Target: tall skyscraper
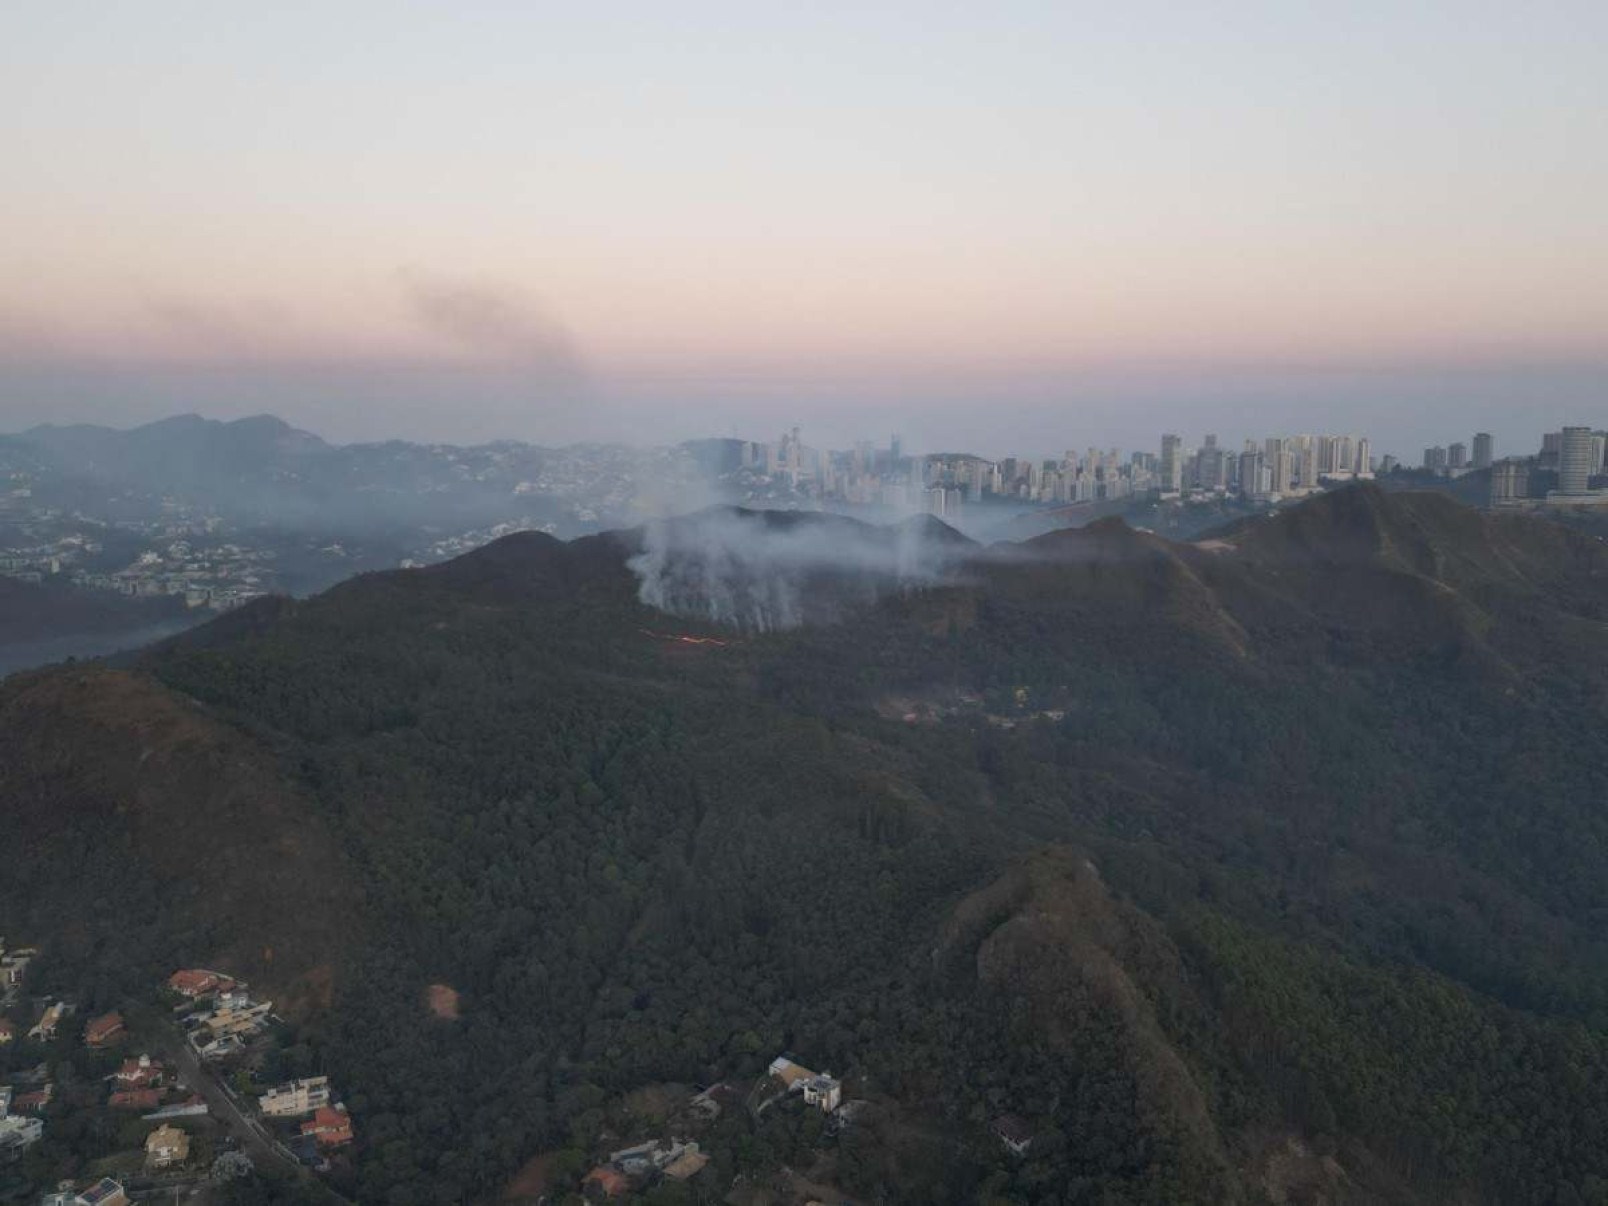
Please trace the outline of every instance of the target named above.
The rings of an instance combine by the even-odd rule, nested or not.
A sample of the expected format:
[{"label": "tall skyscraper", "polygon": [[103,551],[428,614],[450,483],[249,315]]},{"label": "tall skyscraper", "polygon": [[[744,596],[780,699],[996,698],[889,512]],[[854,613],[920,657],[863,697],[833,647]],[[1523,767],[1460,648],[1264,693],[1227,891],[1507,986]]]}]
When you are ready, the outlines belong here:
[{"label": "tall skyscraper", "polygon": [[1237,468],[1237,484],[1239,493],[1246,497],[1252,497],[1261,490],[1261,458],[1253,441],[1247,440],[1245,446],[1238,459]]},{"label": "tall skyscraper", "polygon": [[1357,469],[1356,437],[1346,435],[1335,438],[1334,470],[1338,473],[1355,473]]},{"label": "tall skyscraper", "polygon": [[1224,450],[1218,447],[1216,434],[1207,434],[1197,457],[1197,472],[1198,484],[1206,489],[1213,490],[1220,489],[1226,482]]},{"label": "tall skyscraper", "polygon": [[1593,441],[1591,428],[1582,426],[1563,427],[1559,453],[1559,493],[1566,495],[1583,495],[1588,493],[1590,478],[1594,468],[1592,463]]},{"label": "tall skyscraper", "polygon": [[1282,495],[1291,490],[1292,465],[1288,441],[1278,437],[1268,437],[1264,442],[1264,463],[1269,479],[1268,488],[1270,492]]},{"label": "tall skyscraper", "polygon": [[1319,435],[1316,439],[1316,467],[1319,475],[1331,475],[1337,468],[1337,442],[1335,438],[1327,435]]},{"label": "tall skyscraper", "polygon": [[1447,468],[1454,470],[1461,470],[1468,467],[1468,453],[1467,446],[1459,442],[1455,442],[1447,448]]},{"label": "tall skyscraper", "polygon": [[1472,445],[1473,467],[1477,469],[1489,468],[1493,465],[1494,451],[1494,441],[1490,433],[1481,432],[1474,435]]},{"label": "tall skyscraper", "polygon": [[1181,439],[1175,434],[1163,434],[1161,442],[1160,465],[1160,485],[1163,492],[1179,492],[1182,488],[1182,467]]}]

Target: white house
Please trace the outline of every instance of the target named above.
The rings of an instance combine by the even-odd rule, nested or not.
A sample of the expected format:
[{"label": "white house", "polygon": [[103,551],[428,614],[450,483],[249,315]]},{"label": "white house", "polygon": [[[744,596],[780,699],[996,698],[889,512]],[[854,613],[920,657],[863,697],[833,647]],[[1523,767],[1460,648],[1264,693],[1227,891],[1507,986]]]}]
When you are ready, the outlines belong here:
[{"label": "white house", "polygon": [[841,1082],[833,1078],[827,1072],[809,1078],[803,1082],[802,1089],[805,1103],[818,1108],[824,1113],[830,1114],[837,1109],[841,1102]]},{"label": "white house", "polygon": [[330,1102],[330,1092],[327,1077],[320,1076],[297,1080],[273,1087],[259,1097],[259,1105],[263,1114],[270,1117],[291,1117],[311,1113]]},{"label": "white house", "polygon": [[13,1151],[21,1149],[39,1141],[43,1133],[43,1122],[37,1118],[17,1116],[7,1116],[0,1119],[0,1151]]}]

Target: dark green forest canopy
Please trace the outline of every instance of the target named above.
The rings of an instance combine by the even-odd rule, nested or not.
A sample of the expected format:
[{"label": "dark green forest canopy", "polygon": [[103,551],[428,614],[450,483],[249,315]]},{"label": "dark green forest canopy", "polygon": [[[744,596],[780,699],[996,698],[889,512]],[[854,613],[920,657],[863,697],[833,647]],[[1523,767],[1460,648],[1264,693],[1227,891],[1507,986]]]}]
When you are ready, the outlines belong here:
[{"label": "dark green forest canopy", "polygon": [[[1596,539],[1537,520],[1479,515],[1443,497],[1359,489],[1327,495],[1196,548],[1106,522],[1018,545],[966,550],[955,572],[857,601],[841,621],[762,635],[669,616],[638,602],[639,532],[573,542],[518,536],[432,570],[364,577],[308,602],[255,608],[156,650],[129,673],[69,668],[10,682],[0,694],[5,807],[40,854],[0,886],[0,932],[61,934],[43,973],[111,999],[177,964],[229,955],[303,1004],[308,1056],[344,1085],[362,1137],[361,1200],[421,1203],[488,1195],[535,1152],[593,1141],[607,1102],[642,1084],[754,1076],[776,1052],[867,1078],[910,1123],[840,1140],[845,1191],[881,1200],[1252,1201],[1284,1190],[1268,1158],[1299,1144],[1329,1201],[1608,1202],[1608,711],[1608,554]],[[202,852],[265,842],[239,823],[271,806],[298,840],[232,866],[232,910],[219,917],[198,859],[170,859],[138,819],[160,799]],[[999,1112],[1021,1114],[1041,1136],[1026,1159],[1010,1160],[985,1128]],[[128,885],[120,908],[98,907],[59,886],[102,872]],[[419,1004],[431,982],[460,991],[462,1020],[442,1024]],[[758,1135],[737,1160],[788,1159],[784,1138]],[[323,927],[282,902],[312,888]]]}]

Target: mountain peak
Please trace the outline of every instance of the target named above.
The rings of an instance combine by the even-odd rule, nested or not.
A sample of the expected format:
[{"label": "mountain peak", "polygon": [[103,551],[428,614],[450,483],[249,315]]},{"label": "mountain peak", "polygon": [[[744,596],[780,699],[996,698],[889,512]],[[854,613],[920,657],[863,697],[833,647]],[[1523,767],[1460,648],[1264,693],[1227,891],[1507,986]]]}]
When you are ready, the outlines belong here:
[{"label": "mountain peak", "polygon": [[978,547],[977,542],[931,513],[922,513],[903,520],[896,526],[900,531],[922,540],[933,541],[959,550]]}]

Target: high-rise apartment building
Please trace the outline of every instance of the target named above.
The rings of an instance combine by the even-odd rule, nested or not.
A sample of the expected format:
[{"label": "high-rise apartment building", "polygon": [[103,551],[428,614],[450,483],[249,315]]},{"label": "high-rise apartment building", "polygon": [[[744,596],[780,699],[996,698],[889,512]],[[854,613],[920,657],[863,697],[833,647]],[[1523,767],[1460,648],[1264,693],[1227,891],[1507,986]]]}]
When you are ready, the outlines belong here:
[{"label": "high-rise apartment building", "polygon": [[1174,434],[1163,434],[1161,442],[1160,465],[1160,484],[1162,491],[1175,493],[1181,491],[1183,474],[1181,438]]},{"label": "high-rise apartment building", "polygon": [[1593,443],[1593,433],[1591,428],[1582,426],[1572,426],[1563,428],[1559,448],[1558,493],[1565,495],[1586,495],[1589,491],[1590,478],[1595,467],[1592,463]]},{"label": "high-rise apartment building", "polygon": [[1226,483],[1224,450],[1218,446],[1216,434],[1207,434],[1197,457],[1196,483],[1204,489],[1215,490],[1222,488]]},{"label": "high-rise apartment building", "polygon": [[1490,433],[1481,432],[1474,435],[1472,443],[1472,461],[1474,469],[1483,469],[1492,467],[1494,454],[1494,441]]},{"label": "high-rise apartment building", "polygon": [[1317,487],[1319,476],[1316,443],[1310,436],[1304,436],[1299,439],[1298,446],[1299,450],[1295,463],[1294,474],[1303,490],[1309,490]]},{"label": "high-rise apartment building", "polygon": [[1262,464],[1262,458],[1253,441],[1247,440],[1238,460],[1237,469],[1237,484],[1239,492],[1242,496],[1251,497],[1263,492],[1266,488],[1263,481],[1265,474]]},{"label": "high-rise apartment building", "polygon": [[1292,468],[1288,442],[1280,437],[1268,437],[1264,442],[1263,454],[1264,470],[1268,479],[1267,490],[1272,493],[1282,495],[1290,491],[1291,485]]}]

